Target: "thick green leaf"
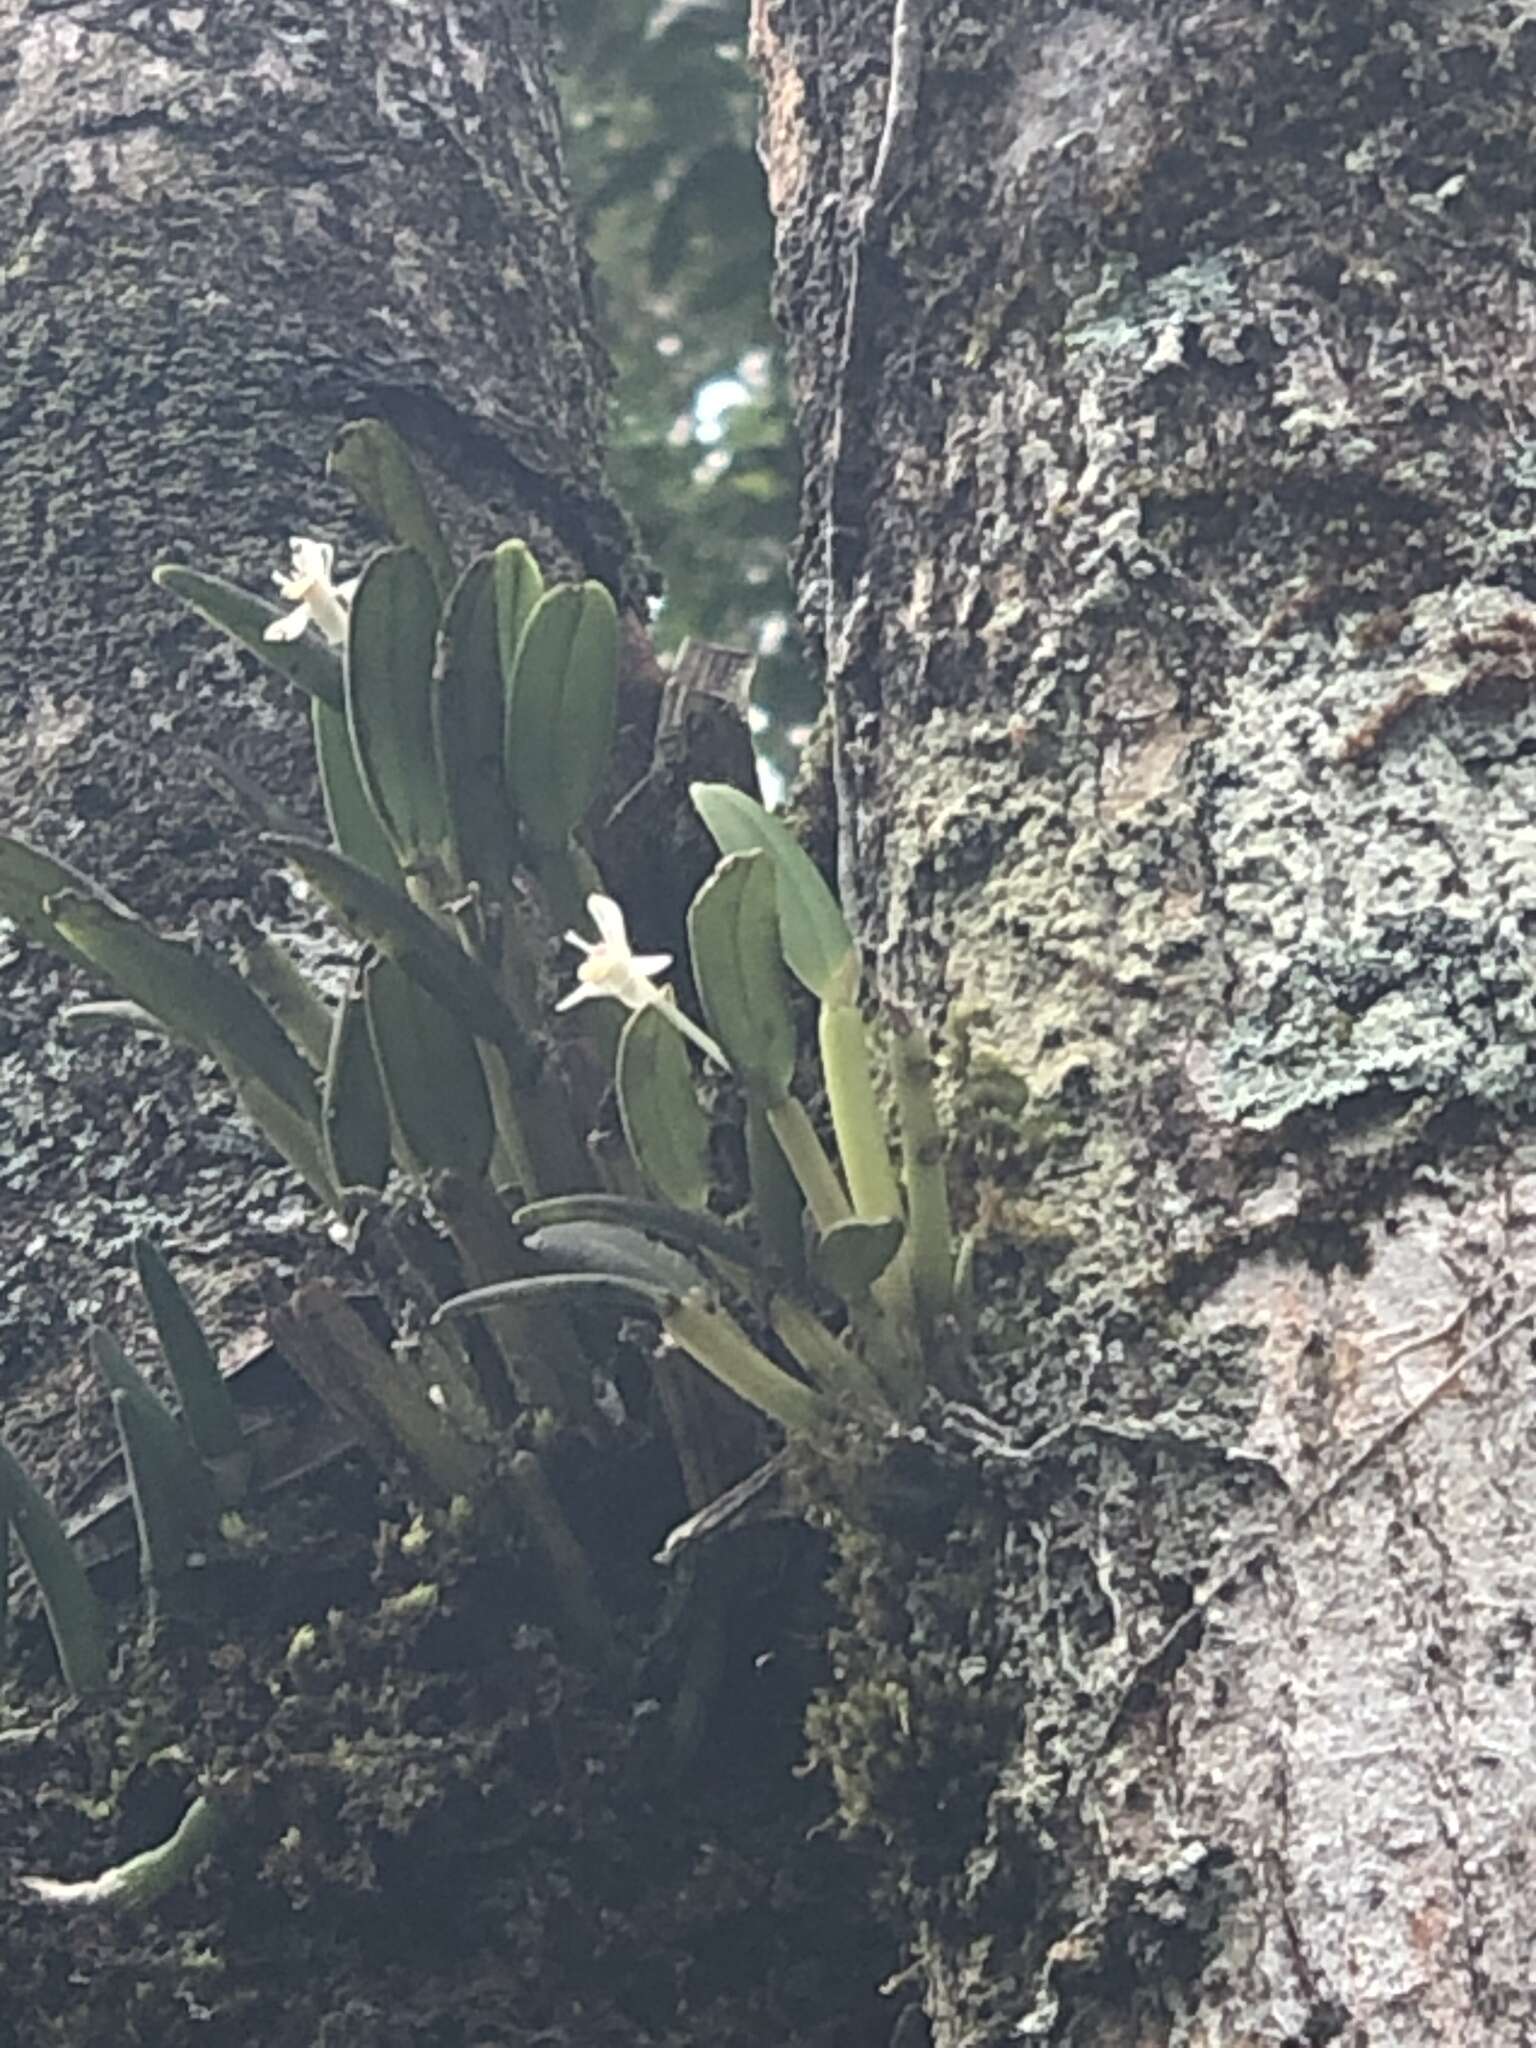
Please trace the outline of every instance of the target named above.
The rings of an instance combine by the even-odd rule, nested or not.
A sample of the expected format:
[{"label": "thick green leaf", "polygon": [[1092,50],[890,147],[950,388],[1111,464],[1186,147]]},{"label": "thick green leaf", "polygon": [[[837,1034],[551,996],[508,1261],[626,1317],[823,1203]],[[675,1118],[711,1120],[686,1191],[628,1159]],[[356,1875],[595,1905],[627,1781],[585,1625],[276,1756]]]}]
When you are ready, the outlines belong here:
[{"label": "thick green leaf", "polygon": [[70,1005],[58,1012],[57,1025],[60,1032],[80,1037],[126,1029],[178,1042],[165,1024],[137,1003],[125,1000],[112,999]]},{"label": "thick green leaf", "polygon": [[311,632],[293,641],[267,641],[264,636],[267,626],[286,615],[288,607],[278,607],[218,577],[175,564],[162,564],[153,571],[153,580],[188,605],[210,623],[253,653],[268,667],[317,701],[339,711],[343,704],[342,664],[336,654]]},{"label": "thick green leaf", "polygon": [[948,1183],[946,1143],[936,1098],[936,1068],[926,1034],[902,1011],[889,1013],[893,1047],[892,1069],[900,1125],[905,1203],[909,1224],[909,1258],[916,1306],[925,1336],[933,1340],[952,1308],[956,1249]]},{"label": "thick green leaf", "polygon": [[818,1042],[829,1107],[856,1215],[876,1219],[902,1213],[902,1199],[890,1157],[885,1116],[875,1089],[870,1049],[862,1015],[854,1003],[826,999],[821,1005],[818,1018]]},{"label": "thick green leaf", "polygon": [[530,549],[522,541],[510,540],[496,548],[493,558],[499,658],[504,719],[514,677],[517,652],[525,626],[544,593],[544,580],[538,564]]},{"label": "thick green leaf", "polygon": [[375,1057],[360,974],[342,999],[335,1013],[322,1090],[321,1122],[328,1167],[340,1189],[383,1189],[389,1174],[392,1152],[388,1106]]},{"label": "thick green leaf", "polygon": [[158,1247],[147,1236],[136,1236],[133,1249],[136,1274],[181,1403],[182,1417],[196,1449],[207,1460],[221,1460],[240,1452],[243,1434],[233,1399],[219,1369],[215,1353],[185,1293]]},{"label": "thick green leaf", "polygon": [[455,580],[453,564],[439,524],[406,443],[396,430],[378,419],[364,419],[344,425],[336,437],[327,460],[327,472],[347,484],[383,530],[399,545],[417,550],[430,567],[438,591],[445,596]]},{"label": "thick green leaf", "polygon": [[684,1209],[704,1210],[710,1192],[710,1126],[696,1092],[692,1069],[682,1037],[654,1005],[631,1012],[620,1037],[616,1067],[616,1085],[626,1142],[637,1167],[659,1194]]},{"label": "thick green leaf", "polygon": [[165,938],[102,893],[84,894],[72,888],[44,900],[43,910],[56,929],[61,950],[114,981],[127,997],[160,1022],[169,1035],[213,1056],[223,1068],[245,1110],[322,1199],[331,1202],[334,1192],[320,1150],[315,1080],[295,1047],[250,987],[228,967],[185,944]]},{"label": "thick green leaf", "polygon": [[825,1421],[830,1413],[827,1403],[812,1389],[789,1375],[756,1346],[734,1319],[697,1293],[674,1304],[663,1317],[666,1334],[734,1393],[791,1431],[812,1430]]},{"label": "thick green leaf", "polygon": [[419,986],[406,970],[388,958],[373,961],[364,972],[364,994],[370,1038],[378,1071],[399,1137],[417,1173],[450,1172],[477,1179],[488,1171],[495,1135],[492,1108],[475,1041],[466,1025]]},{"label": "thick green leaf", "polygon": [[519,1229],[533,1231],[556,1225],[585,1222],[623,1225],[685,1251],[712,1253],[749,1271],[763,1271],[770,1278],[760,1245],[748,1234],[723,1223],[710,1214],[608,1193],[580,1193],[542,1199],[516,1209],[512,1219]]},{"label": "thick green leaf", "polygon": [[498,899],[507,885],[513,864],[515,830],[503,769],[505,703],[499,643],[499,552],[478,557],[466,570],[449,599],[440,633],[433,710],[436,749],[449,819],[457,884],[476,882]]},{"label": "thick green leaf", "polygon": [[834,1224],[814,1242],[810,1256],[811,1271],[818,1282],[845,1300],[861,1300],[890,1265],[902,1245],[906,1227],[899,1218],[871,1220],[856,1218]]},{"label": "thick green leaf", "polygon": [[443,1303],[432,1320],[436,1322],[468,1314],[483,1313],[513,1302],[557,1301],[570,1297],[606,1299],[621,1308],[643,1308],[662,1316],[675,1298],[667,1288],[623,1273],[556,1272],[554,1273],[531,1278],[509,1280],[470,1290]]},{"label": "thick green leaf", "polygon": [[627,1278],[681,1297],[696,1290],[711,1291],[703,1271],[669,1246],[628,1225],[610,1222],[572,1222],[544,1226],[527,1237],[527,1248],[553,1267],[568,1271]]},{"label": "thick green leaf", "polygon": [[13,835],[0,836],[0,915],[14,923],[27,939],[47,947],[82,967],[92,968],[95,963],[62,936],[45,906],[49,898],[70,894],[82,897],[98,897],[121,910],[122,906],[77,869],[37,849]]},{"label": "thick green leaf", "polygon": [[57,1514],[7,1447],[0,1443],[0,1514],[10,1523],[37,1582],[66,1685],[78,1696],[88,1696],[104,1689],[109,1673],[109,1633],[106,1618]]},{"label": "thick green leaf", "polygon": [[190,1451],[173,1418],[155,1402],[114,1387],[109,1398],[123,1453],[138,1533],[141,1577],[147,1586],[163,1589],[186,1569],[188,1554],[217,1512],[209,1475],[199,1467],[202,1487],[196,1496],[186,1491],[180,1453]]},{"label": "thick green leaf", "polygon": [[749,1101],[746,1125],[747,1161],[753,1213],[766,1252],[794,1283],[803,1282],[806,1268],[804,1195],[774,1132],[764,1105]]},{"label": "thick green leaf", "polygon": [[327,1166],[318,1117],[318,1101],[315,1095],[301,1112],[273,1093],[259,1078],[222,1052],[219,1058],[241,1108],[320,1199],[331,1208],[339,1207],[339,1192]]},{"label": "thick green leaf", "polygon": [[447,1502],[457,1495],[473,1497],[484,1479],[488,1452],[463,1433],[431,1399],[421,1378],[408,1371],[332,1284],[310,1281],[299,1288],[287,1308],[273,1308],[268,1323],[277,1348],[328,1409],[345,1419],[362,1447],[387,1467],[404,1464],[411,1486],[428,1500]]},{"label": "thick green leaf", "polygon": [[283,941],[273,937],[242,912],[235,928],[234,963],[242,978],[252,988],[308,1064],[316,1070],[323,1068],[331,1027],[331,1011],[328,1002]]},{"label": "thick green leaf", "polygon": [[248,984],[224,964],[182,942],[163,937],[135,915],[98,896],[69,892],[47,899],[46,906],[62,936],[130,998],[166,1021],[170,1028],[255,1077],[275,1097],[300,1116],[314,1121],[317,1107],[313,1077],[295,1047]]},{"label": "thick green leaf", "polygon": [[[173,1428],[179,1428],[173,1411],[154,1389],[114,1335],[104,1327],[94,1326],[87,1333],[87,1352],[91,1363],[108,1394],[121,1392],[154,1408],[163,1422]],[[191,1448],[189,1441],[186,1446],[190,1456]]]},{"label": "thick green leaf", "polygon": [[447,808],[437,769],[432,707],[439,606],[433,574],[422,554],[403,547],[376,554],[364,570],[350,608],[344,669],[347,719],[363,786],[403,867],[436,870],[445,859],[448,839]]},{"label": "thick green leaf", "polygon": [[515,1089],[532,1087],[541,1071],[542,1055],[506,1006],[487,973],[417,907],[385,883],[339,853],[303,840],[274,837],[263,842],[285,859],[318,891],[346,929],[362,942],[399,963],[413,979],[462,1020],[476,1036],[498,1046]]},{"label": "thick green leaf", "polygon": [[578,586],[560,586],[546,593],[534,607],[519,642],[508,696],[506,738],[506,780],[518,815],[531,846],[540,853],[559,852],[580,823],[600,787],[611,750],[617,707],[618,621],[614,601],[603,585],[590,581]]},{"label": "thick green leaf", "polygon": [[712,1032],[752,1095],[768,1103],[782,1102],[788,1094],[795,1059],[795,1033],[779,937],[775,874],[771,860],[756,850],[727,857],[698,892],[687,914],[693,972]]},{"label": "thick green leaf", "polygon": [[404,894],[404,880],[393,848],[362,782],[345,713],[316,702],[312,708],[313,733],[327,817],[335,844],[343,854]]},{"label": "thick green leaf", "polygon": [[723,855],[761,849],[772,857],[777,873],[779,918],[785,959],[795,976],[822,1001],[852,1001],[858,985],[858,960],[853,938],[829,885],[788,829],[752,798],[726,784],[694,783],[691,790],[692,800]]}]

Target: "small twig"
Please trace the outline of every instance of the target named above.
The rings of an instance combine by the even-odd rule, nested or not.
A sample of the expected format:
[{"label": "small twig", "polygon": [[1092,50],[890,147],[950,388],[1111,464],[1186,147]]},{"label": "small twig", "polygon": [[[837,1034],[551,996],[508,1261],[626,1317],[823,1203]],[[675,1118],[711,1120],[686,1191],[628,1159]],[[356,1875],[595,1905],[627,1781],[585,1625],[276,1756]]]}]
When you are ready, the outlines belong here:
[{"label": "small twig", "polygon": [[[1390,1444],[1398,1439],[1448,1391],[1469,1367],[1524,1324],[1536,1319],[1536,1301],[1493,1335],[1459,1358],[1420,1398],[1380,1430],[1319,1491],[1294,1511],[1292,1526],[1297,1529],[1305,1526]],[[1473,1304],[1469,1301],[1443,1329],[1403,1343],[1381,1363],[1386,1366],[1451,1334],[1465,1325]]]},{"label": "small twig", "polygon": [[782,1473],[788,1461],[788,1447],[784,1447],[751,1472],[691,1514],[669,1532],[654,1560],[658,1565],[670,1565],[693,1543],[736,1521],[746,1507],[766,1490]]},{"label": "small twig", "polygon": [[894,0],[886,101],[881,133],[867,187],[852,212],[853,239],[839,355],[833,375],[823,534],[825,621],[824,661],[830,705],[831,752],[837,823],[837,875],[844,912],[852,916],[857,865],[851,778],[846,753],[847,704],[839,701],[839,612],[851,606],[851,584],[843,543],[855,478],[850,458],[850,416],[864,358],[877,329],[868,255],[901,187],[912,152],[921,89],[925,0]]},{"label": "small twig", "polygon": [[877,214],[888,209],[893,195],[899,188],[909,159],[919,104],[923,66],[923,0],[894,0],[886,103],[882,131],[863,204],[860,230],[866,233]]}]

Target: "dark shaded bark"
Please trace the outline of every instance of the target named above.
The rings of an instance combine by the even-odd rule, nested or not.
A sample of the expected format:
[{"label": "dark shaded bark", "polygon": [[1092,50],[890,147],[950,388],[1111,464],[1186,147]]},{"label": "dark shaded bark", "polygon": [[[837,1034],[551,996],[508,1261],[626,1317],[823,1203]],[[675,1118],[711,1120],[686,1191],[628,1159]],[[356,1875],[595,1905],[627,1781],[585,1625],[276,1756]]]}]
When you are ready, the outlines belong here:
[{"label": "dark shaded bark", "polygon": [[[625,1662],[610,1683],[564,1653],[549,1571],[501,1528],[411,1513],[357,1458],[250,1507],[151,1629],[122,1601],[114,1683],[89,1709],[59,1703],[42,1625],[24,1608],[0,1680],[6,1771],[0,1779],[0,2037],[17,2047],[251,2040],[275,2048],[488,2048],[491,2042],[855,2048],[890,2024],[878,1991],[895,1951],[869,1914],[867,1866],[823,1833],[825,1789],[796,1775],[804,1698],[820,1671],[821,1554],[802,1532],[771,1524],[663,1577],[648,1559],[686,1504],[671,1454],[643,1416],[650,1360],[635,1355],[633,1421],[597,1450],[576,1432],[542,1450],[608,1600]],[[260,586],[296,531],[335,539],[345,574],[373,541],[321,468],[343,418],[382,415],[414,443],[461,549],[522,533],[550,570],[601,575],[634,604],[642,576],[598,470],[604,377],[566,199],[540,0],[370,0],[340,9],[17,4],[0,10],[6,93],[0,171],[9,258],[0,305],[0,401],[8,469],[0,551],[19,599],[0,626],[9,680],[0,785],[4,821],[88,869],[164,925],[218,940],[241,908],[310,950],[336,946],[189,753],[211,746],[293,808],[314,810],[305,708],[150,586],[151,563],[177,557]],[[106,1403],[74,1378],[86,1318],[104,1313],[129,1334],[127,1234],[151,1223],[224,1331],[317,1243],[315,1211],[232,1115],[215,1077],[143,1044],[55,1044],[50,1025],[78,981],[7,938],[0,1071],[0,1307],[5,1432],[62,1504],[105,1443]],[[143,1915],[62,1914],[22,1892],[18,1876],[84,1877],[167,1838],[200,1784],[226,1802],[230,1832],[198,1874]],[[620,872],[642,944],[661,839],[641,802],[628,812]]]},{"label": "dark shaded bark", "polygon": [[[166,926],[218,935],[243,904],[281,931],[316,929],[192,747],[214,748],[301,812],[314,803],[306,708],[149,583],[155,561],[178,558],[263,588],[295,532],[331,536],[347,574],[376,541],[322,464],[342,420],[371,413],[393,422],[421,453],[457,539],[469,546],[523,533],[545,557],[634,590],[627,532],[599,477],[605,380],[564,186],[540,0],[306,10],[241,4],[160,9],[16,3],[0,14],[5,126],[0,135],[0,201],[8,257],[0,309],[0,416],[6,475],[0,558],[14,600],[0,622],[6,740],[0,758],[0,819],[101,878]],[[223,1084],[142,1041],[51,1042],[59,1001],[92,993],[41,955],[6,949],[0,1053],[0,1338],[11,1405],[26,1374],[53,1364],[103,1306],[125,1315],[126,1235],[147,1222],[172,1237],[226,1294],[260,1261],[291,1262],[301,1241],[299,1207],[263,1145],[229,1117]],[[43,1457],[57,1428],[27,1444]]]},{"label": "dark shaded bark", "polygon": [[[890,0],[756,0],[781,292],[811,465],[802,584],[806,628],[824,643],[854,800],[855,902],[879,986],[943,1031],[991,1363],[979,1413],[948,1423],[951,1527],[850,1530],[844,1590],[858,1619],[817,1731],[849,1812],[891,1841],[893,1889],[927,1969],[936,2041],[1504,2043],[1536,2037],[1524,1864],[1536,1788],[1528,1335],[1505,1330],[1536,1270],[1530,1206],[1536,745],[1530,95],[1536,24],[1500,0],[1455,6],[934,0],[921,14],[922,92],[914,150],[892,213],[871,221],[860,261],[873,309],[845,389],[838,375],[852,253],[886,108]],[[833,502],[841,587],[827,606],[823,521]],[[1378,1437],[1459,1364],[1463,1372],[1397,1435]]]}]

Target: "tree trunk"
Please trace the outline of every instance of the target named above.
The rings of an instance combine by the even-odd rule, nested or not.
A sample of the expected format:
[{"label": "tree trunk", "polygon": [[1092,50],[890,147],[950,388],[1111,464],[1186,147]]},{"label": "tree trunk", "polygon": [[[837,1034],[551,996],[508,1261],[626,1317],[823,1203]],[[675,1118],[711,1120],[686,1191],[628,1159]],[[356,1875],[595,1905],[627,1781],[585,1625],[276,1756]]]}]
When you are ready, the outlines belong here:
[{"label": "tree trunk", "polygon": [[[100,1700],[60,1704],[44,1630],[27,1606],[0,1633],[0,1959],[7,2044],[187,2048],[213,2038],[280,2048],[490,2048],[490,2042],[858,2048],[890,2014],[877,1992],[897,1953],[869,1912],[867,1862],[824,1830],[825,1789],[797,1776],[803,1703],[820,1665],[820,1555],[797,1527],[767,1521],[664,1576],[648,1559],[686,1507],[672,1451],[637,1419],[595,1446],[576,1430],[553,1442],[523,1419],[611,1598],[626,1658],[611,1684],[562,1651],[554,1575],[490,1514],[419,1516],[355,1457],[229,1517],[141,1635],[129,1571],[115,1583],[118,1667]],[[287,806],[313,809],[305,707],[150,585],[152,563],[177,558],[259,587],[295,532],[334,539],[345,575],[373,542],[321,469],[342,418],[382,415],[415,444],[460,550],[522,533],[550,571],[600,575],[635,604],[640,576],[597,467],[603,379],[562,173],[541,0],[362,0],[336,9],[0,4],[0,48],[10,60],[0,176],[15,225],[0,318],[8,483],[0,540],[16,599],[0,626],[9,682],[2,821],[97,875],[157,922],[220,939],[239,908],[305,944],[343,951],[188,753],[213,747]],[[107,1446],[107,1405],[93,1388],[71,1403],[86,1320],[126,1325],[127,1232],[146,1222],[170,1242],[196,1293],[249,1280],[224,1306],[223,1329],[319,1239],[314,1212],[237,1119],[212,1073],[142,1044],[55,1041],[59,1004],[90,991],[12,936],[5,943],[0,1255],[5,1434],[63,1509]],[[195,1872],[146,1911],[43,1902],[16,1879],[92,1877],[171,1839],[199,1790],[228,1805],[228,1831]],[[644,946],[667,835],[637,803],[628,850],[614,863]]]},{"label": "tree trunk", "polygon": [[[235,653],[148,581],[156,560],[182,560],[262,588],[295,533],[329,536],[348,574],[377,539],[322,471],[327,446],[343,418],[378,414],[398,427],[421,453],[452,531],[474,545],[524,533],[543,556],[624,585],[632,577],[627,534],[598,474],[606,364],[596,344],[563,176],[540,0],[374,0],[313,13],[249,5],[143,10],[8,2],[0,11],[8,90],[0,169],[12,251],[0,313],[7,484],[0,557],[13,598],[0,623],[0,663],[7,676],[0,816],[169,927],[219,933],[243,904],[279,930],[317,929],[192,747],[214,749],[300,811],[314,803],[304,702]],[[221,1287],[297,1255],[301,1211],[269,1152],[232,1116],[223,1084],[146,1042],[57,1043],[52,1024],[61,1001],[96,992],[31,951],[5,962],[7,1076],[0,1116],[0,1336],[10,1388],[78,1342],[90,1315],[124,1314],[125,1234],[145,1222],[212,1266]]]},{"label": "tree trunk", "polygon": [[940,1030],[977,1253],[985,1365],[975,1404],[934,1429],[947,1524],[849,1541],[842,1581],[856,1620],[815,1729],[848,1811],[891,1843],[893,1889],[924,1965],[934,2042],[1501,2044],[1536,2039],[1528,1853],[1536,1793],[1528,1283],[1536,1277],[1531,1091],[1536,619],[1528,535],[1536,488],[1529,94],[1536,24],[1499,0],[1399,3],[905,5],[922,80],[910,150],[865,218],[891,74],[892,0],[754,0],[781,291],[811,466],[802,575],[807,630],[824,645],[852,807],[849,887],[880,990]]}]

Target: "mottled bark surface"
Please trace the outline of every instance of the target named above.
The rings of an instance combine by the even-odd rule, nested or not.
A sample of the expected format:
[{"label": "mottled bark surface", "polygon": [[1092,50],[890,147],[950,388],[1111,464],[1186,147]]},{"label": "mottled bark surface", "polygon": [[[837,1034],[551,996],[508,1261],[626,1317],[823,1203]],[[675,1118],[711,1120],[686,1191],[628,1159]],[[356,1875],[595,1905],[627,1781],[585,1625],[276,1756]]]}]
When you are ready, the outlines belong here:
[{"label": "mottled bark surface", "polygon": [[[11,1],[0,9],[0,417],[4,470],[0,563],[11,598],[0,621],[0,820],[100,877],[167,927],[219,934],[242,903],[282,931],[308,919],[191,746],[213,747],[300,811],[313,804],[306,707],[148,582],[156,560],[184,560],[265,589],[294,532],[330,535],[347,574],[377,540],[322,472],[327,447],[343,418],[374,413],[395,422],[430,463],[457,538],[467,546],[525,532],[544,553],[622,584],[631,576],[625,529],[598,476],[606,366],[595,345],[562,171],[540,0],[388,1],[318,11],[252,4],[160,8]],[[128,1314],[122,1279],[128,1232],[149,1220],[190,1257],[189,1275],[223,1294],[258,1261],[293,1258],[303,1206],[263,1145],[229,1117],[223,1084],[139,1040],[62,1045],[51,1034],[60,1001],[99,992],[0,938],[0,1369],[12,1399],[25,1376],[73,1351],[91,1314]],[[33,1459],[70,1454],[59,1409],[24,1441]]]},{"label": "mottled bark surface", "polygon": [[[928,1973],[935,2042],[1498,2044],[1536,2039],[1536,1927],[1527,1884],[1536,1795],[1531,1335],[1504,1331],[1536,1281],[1536,1150],[1531,1145],[1536,775],[1531,96],[1536,18],[1519,3],[931,0],[915,151],[900,200],[866,252],[879,336],[846,392],[851,581],[827,647],[857,804],[858,908],[879,984],[945,1033],[991,1360],[982,1396],[939,1437],[953,1485],[941,1523],[848,1532],[846,1675],[817,1722],[848,1809],[892,1843],[894,1891]],[[890,0],[755,0],[782,298],[810,451],[831,447],[848,250],[885,110]],[[808,495],[805,623],[820,634],[824,458]],[[1456,1365],[1461,1375],[1355,1471],[1350,1465]]]}]

